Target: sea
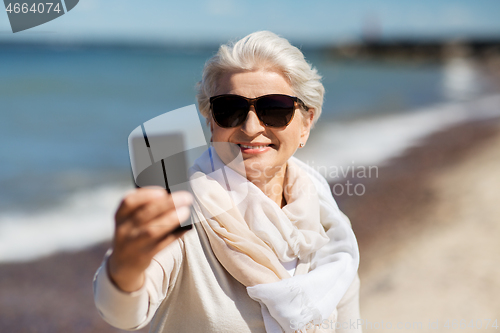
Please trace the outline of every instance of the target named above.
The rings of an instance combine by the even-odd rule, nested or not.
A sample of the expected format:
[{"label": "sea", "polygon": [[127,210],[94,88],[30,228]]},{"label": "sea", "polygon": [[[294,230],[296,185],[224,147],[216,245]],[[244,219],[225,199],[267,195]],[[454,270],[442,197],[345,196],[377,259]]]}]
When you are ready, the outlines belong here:
[{"label": "sea", "polygon": [[[133,186],[127,138],[130,132],[143,123],[159,115],[195,103],[196,83],[200,80],[204,63],[217,52],[217,48],[191,48],[90,46],[60,45],[0,45],[0,262],[20,262],[32,260],[62,251],[76,251],[110,239],[113,233],[113,215],[121,199]],[[321,73],[326,91],[322,115],[312,132],[306,147],[298,151],[296,155],[330,179],[340,176],[329,171],[355,166],[380,166],[432,132],[469,119],[499,116],[500,96],[496,94],[487,74],[473,60],[460,58],[430,62],[337,59],[324,49],[303,49],[306,59]]]}]

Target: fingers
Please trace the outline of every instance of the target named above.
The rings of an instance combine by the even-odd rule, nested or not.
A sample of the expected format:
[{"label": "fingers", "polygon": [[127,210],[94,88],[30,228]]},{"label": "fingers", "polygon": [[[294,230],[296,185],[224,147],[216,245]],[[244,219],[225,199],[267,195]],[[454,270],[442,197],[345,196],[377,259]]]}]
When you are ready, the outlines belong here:
[{"label": "fingers", "polygon": [[116,225],[115,236],[117,242],[134,243],[141,247],[150,248],[155,246],[156,244],[178,228],[181,222],[186,221],[190,216],[190,206],[193,200],[192,195],[188,192],[179,191],[170,195],[164,189],[158,188],[145,188],[134,191],[125,197],[116,214]]},{"label": "fingers", "polygon": [[175,231],[181,223],[190,217],[190,208],[193,198],[189,192],[176,192],[170,195],[163,188],[142,188],[129,193],[123,200],[115,215],[116,223],[113,241],[112,268],[114,278],[123,290],[133,290],[138,284],[140,275],[150,264],[152,257],[158,252],[182,236],[184,232]]},{"label": "fingers", "polygon": [[192,202],[192,195],[188,192],[181,191],[173,193],[172,195],[168,194],[164,189],[158,187],[156,188],[145,188],[139,189],[131,193],[124,198],[115,216],[117,223],[123,222],[127,220],[137,225],[140,225],[154,219],[170,210],[190,205]]},{"label": "fingers", "polygon": [[[171,195],[166,194],[166,196],[161,196],[157,198],[152,199],[144,204],[143,204],[130,213],[127,219],[128,219],[137,226],[149,223],[153,220],[169,212],[174,211],[185,208],[192,203],[184,198],[180,200],[174,200],[174,196],[179,197],[177,194]],[[180,197],[182,198],[182,194]]]},{"label": "fingers", "polygon": [[153,248],[152,251],[155,254],[174,242],[175,241],[183,236],[188,230],[184,230],[186,231],[181,231],[167,234],[167,235],[159,240]]},{"label": "fingers", "polygon": [[179,227],[180,223],[187,220],[190,216],[191,212],[188,206],[184,206],[177,209],[172,209],[150,221],[141,225],[137,226],[133,229],[133,237],[142,238],[149,242],[152,241],[156,242],[165,237],[169,234],[173,232]]},{"label": "fingers", "polygon": [[115,220],[121,220],[125,218],[129,215],[135,210],[142,205],[147,203],[152,200],[166,198],[168,193],[163,189],[159,187],[142,188],[135,190],[127,195],[125,197],[120,204],[115,216]]}]

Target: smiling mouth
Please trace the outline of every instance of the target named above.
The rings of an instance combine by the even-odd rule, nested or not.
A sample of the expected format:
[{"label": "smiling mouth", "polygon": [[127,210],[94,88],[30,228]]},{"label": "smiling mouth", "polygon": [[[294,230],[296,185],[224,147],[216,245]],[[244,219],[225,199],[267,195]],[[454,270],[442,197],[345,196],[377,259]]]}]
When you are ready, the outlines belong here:
[{"label": "smiling mouth", "polygon": [[272,144],[264,145],[257,145],[259,146],[254,145],[250,146],[251,145],[238,144],[239,147],[249,149],[260,149],[273,146]]}]

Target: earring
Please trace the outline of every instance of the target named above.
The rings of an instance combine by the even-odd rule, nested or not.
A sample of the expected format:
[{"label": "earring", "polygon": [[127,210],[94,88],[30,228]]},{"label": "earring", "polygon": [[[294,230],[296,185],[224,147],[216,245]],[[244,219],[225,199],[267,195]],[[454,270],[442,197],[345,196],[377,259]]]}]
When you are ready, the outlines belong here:
[{"label": "earring", "polygon": [[302,148],[306,145],[305,144],[301,142],[299,145],[300,148]]}]

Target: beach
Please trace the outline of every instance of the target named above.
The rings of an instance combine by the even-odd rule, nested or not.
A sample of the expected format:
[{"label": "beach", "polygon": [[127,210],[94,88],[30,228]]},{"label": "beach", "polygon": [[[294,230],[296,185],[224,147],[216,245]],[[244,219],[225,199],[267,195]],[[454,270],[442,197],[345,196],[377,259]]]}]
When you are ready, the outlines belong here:
[{"label": "beach", "polygon": [[[1,107],[0,138],[0,150],[5,158],[0,173],[0,332],[119,332],[100,318],[93,304],[92,278],[108,247],[113,231],[113,214],[122,196],[133,187],[127,139],[133,129],[154,117],[194,103],[194,86],[200,78],[201,69],[214,50],[208,49],[195,51],[158,49],[138,52],[136,48],[81,47],[71,48],[46,45],[3,46],[2,50],[0,93]],[[361,253],[360,275],[362,280],[361,307],[363,319],[395,321],[407,315],[413,320],[427,319],[428,300],[438,285],[445,284],[460,297],[471,296],[461,292],[461,286],[499,278],[488,269],[473,267],[486,278],[458,273],[451,276],[435,268],[444,263],[464,269],[471,266],[467,258],[455,253],[445,258],[435,255],[430,262],[424,249],[445,255],[448,237],[462,243],[459,232],[473,235],[471,230],[461,227],[451,236],[446,236],[458,220],[456,208],[460,199],[481,210],[476,214],[486,214],[495,204],[479,205],[480,191],[461,179],[477,184],[486,177],[486,170],[461,170],[463,163],[478,163],[481,151],[492,158],[500,148],[491,141],[498,136],[498,128],[491,119],[500,115],[498,88],[498,62],[491,62],[491,68],[480,67],[474,59],[451,59],[441,62],[386,61],[382,59],[335,59],[321,49],[305,50],[306,56],[324,77],[326,96],[321,117],[306,145],[296,156],[315,168],[327,166],[326,171],[365,165],[375,166],[376,173],[365,178],[347,178],[332,184],[339,207],[349,216],[358,239]],[[469,245],[482,253],[477,264],[493,260],[489,251]],[[345,181],[351,181],[351,190],[364,190],[354,195],[338,194],[338,189],[347,189]],[[494,230],[482,236],[476,235],[471,240],[486,238],[480,244],[486,246],[495,234]],[[421,287],[411,287],[418,295],[403,293],[410,282]],[[451,314],[433,309],[433,315],[442,318]],[[500,308],[487,302],[481,309]],[[499,195],[490,184],[493,198]],[[454,305],[466,303],[452,298]],[[424,280],[416,273],[427,272]],[[420,296],[409,302],[406,298]]]},{"label": "beach", "polygon": [[[410,331],[445,331],[446,320],[457,320],[474,321],[474,325],[479,325],[479,320],[491,319],[490,326],[497,317],[500,301],[497,296],[500,289],[500,268],[494,254],[499,253],[500,215],[500,120],[495,119],[462,123],[432,134],[379,168],[377,177],[350,180],[354,183],[362,182],[366,191],[362,196],[344,194],[336,197],[339,206],[350,219],[358,239],[361,256],[359,273],[361,280],[361,314],[364,322],[363,331],[385,331],[380,326],[390,323],[395,327],[399,323],[413,327],[403,329]],[[0,264],[0,332],[119,332],[100,318],[93,304],[92,277],[110,243],[102,243],[89,249],[75,252],[60,253],[30,262]],[[463,332],[474,331],[478,328],[464,328]],[[438,320],[439,329],[428,328],[429,324],[436,326]]]},{"label": "beach", "polygon": [[366,194],[362,197],[348,197],[338,198],[339,205],[350,218],[359,242],[361,257],[360,272],[361,282],[361,311],[363,330],[367,332],[397,329],[412,332],[440,332],[457,329],[462,332],[495,331],[500,307],[500,301],[497,296],[500,290],[500,268],[498,263],[500,224],[500,123],[498,119],[461,124],[429,136],[418,146],[410,149],[379,170],[379,178],[366,183]]}]

